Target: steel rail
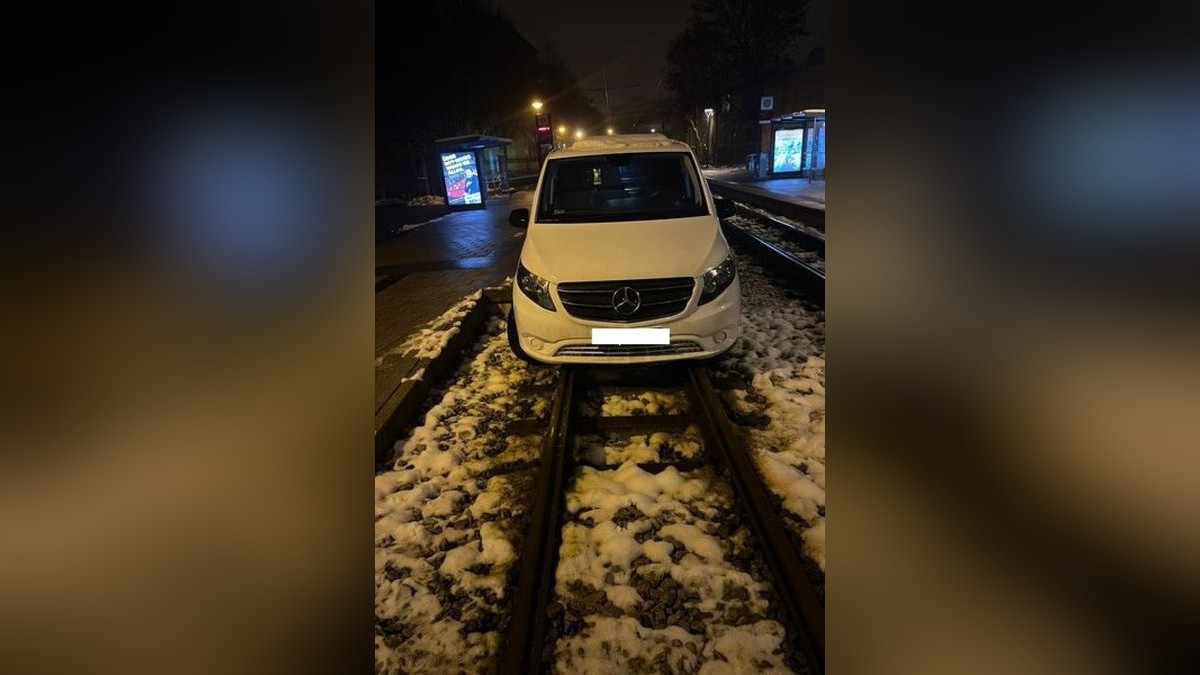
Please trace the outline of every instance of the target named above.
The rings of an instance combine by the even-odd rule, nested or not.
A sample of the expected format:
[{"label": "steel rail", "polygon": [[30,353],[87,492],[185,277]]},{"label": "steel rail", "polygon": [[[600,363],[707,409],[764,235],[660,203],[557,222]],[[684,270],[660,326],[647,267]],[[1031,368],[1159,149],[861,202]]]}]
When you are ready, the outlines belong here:
[{"label": "steel rail", "polygon": [[540,671],[546,631],[547,607],[552,595],[558,557],[561,516],[566,479],[572,464],[571,450],[569,446],[576,406],[575,366],[562,366],[560,370],[548,429],[542,440],[541,462],[536,483],[538,487],[513,601],[513,610],[507,632],[500,672],[509,675],[523,675]]},{"label": "steel rail", "polygon": [[824,256],[825,248],[825,237],[782,220],[773,215],[753,209],[741,203],[734,202],[737,215],[755,220],[777,231],[785,238],[806,250],[817,252]]},{"label": "steel rail", "polygon": [[729,239],[746,246],[756,253],[763,261],[765,265],[779,274],[789,283],[798,287],[811,299],[824,306],[825,286],[825,277],[824,273],[797,259],[788,252],[752,233],[723,221],[722,230]]},{"label": "steel rail", "polygon": [[[604,422],[602,418],[576,417],[581,390],[586,386],[623,386],[621,379],[598,380],[580,367],[562,366],[541,448],[541,460],[533,509],[513,599],[513,609],[501,655],[501,673],[508,675],[543,672],[547,653],[547,627],[557,568],[566,484],[576,464],[572,450],[573,435],[599,430],[643,430],[659,424],[677,429],[694,422],[701,430],[707,460],[701,463],[727,467],[731,485],[747,524],[757,541],[782,607],[792,626],[789,633],[814,673],[824,673],[824,609],[806,573],[804,563],[749,456],[703,366],[688,366],[682,380],[670,387],[685,389],[692,408],[688,414],[641,416]],[[650,462],[639,464],[645,470],[661,470],[669,466],[697,468],[697,458],[680,462]],[[642,376],[631,372],[632,380]],[[685,372],[672,370],[679,377]]]},{"label": "steel rail", "polygon": [[761,544],[763,553],[786,611],[800,631],[800,646],[816,672],[824,672],[825,649],[824,644],[824,608],[808,580],[802,560],[788,536],[783,520],[772,503],[767,489],[753,464],[748,450],[724,413],[719,397],[702,366],[690,368],[691,386],[689,390],[707,447],[714,451],[728,468],[735,494],[746,508],[750,527]]}]

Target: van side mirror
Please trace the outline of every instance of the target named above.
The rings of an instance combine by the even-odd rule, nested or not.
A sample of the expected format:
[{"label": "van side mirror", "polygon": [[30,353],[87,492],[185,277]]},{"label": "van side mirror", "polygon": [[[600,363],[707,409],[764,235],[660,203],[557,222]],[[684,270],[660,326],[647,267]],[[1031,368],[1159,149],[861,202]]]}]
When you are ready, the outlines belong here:
[{"label": "van side mirror", "polygon": [[716,198],[714,201],[718,218],[727,218],[735,215],[736,210],[735,205],[732,201],[722,198]]},{"label": "van side mirror", "polygon": [[530,212],[528,208],[518,208],[511,211],[509,215],[508,221],[511,226],[519,228],[528,228]]}]

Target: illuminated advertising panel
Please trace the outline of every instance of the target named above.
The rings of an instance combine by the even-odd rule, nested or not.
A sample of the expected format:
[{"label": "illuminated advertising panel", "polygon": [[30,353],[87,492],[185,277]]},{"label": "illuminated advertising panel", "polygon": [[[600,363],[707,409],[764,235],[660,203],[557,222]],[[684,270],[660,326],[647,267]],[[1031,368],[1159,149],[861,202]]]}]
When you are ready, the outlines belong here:
[{"label": "illuminated advertising panel", "polygon": [[482,197],[478,172],[474,153],[468,152],[443,152],[441,156],[442,165],[448,203],[450,206],[461,205],[482,204]]},{"label": "illuminated advertising panel", "polygon": [[801,171],[803,164],[804,136],[805,130],[801,128],[793,128],[791,129],[780,129],[776,131],[774,139],[772,172],[778,173]]}]

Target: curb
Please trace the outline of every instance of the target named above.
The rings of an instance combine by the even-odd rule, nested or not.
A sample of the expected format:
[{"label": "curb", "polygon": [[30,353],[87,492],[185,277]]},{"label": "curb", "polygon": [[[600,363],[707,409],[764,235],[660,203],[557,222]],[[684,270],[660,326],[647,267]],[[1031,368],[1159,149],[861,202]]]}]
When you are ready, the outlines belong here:
[{"label": "curb", "polygon": [[801,222],[821,232],[825,232],[825,211],[786,200],[778,197],[765,195],[749,186],[743,186],[736,184],[712,179],[708,179],[708,183],[712,192],[716,195],[740,201]]},{"label": "curb", "polygon": [[489,315],[503,316],[499,300],[511,301],[511,287],[482,288],[481,297],[456,326],[460,330],[449,338],[444,349],[432,358],[404,358],[401,363],[408,367],[406,375],[375,414],[375,464],[377,468],[392,459],[394,445],[406,430],[416,422],[416,417],[429,394],[459,363],[462,352],[474,344],[481,334]]}]

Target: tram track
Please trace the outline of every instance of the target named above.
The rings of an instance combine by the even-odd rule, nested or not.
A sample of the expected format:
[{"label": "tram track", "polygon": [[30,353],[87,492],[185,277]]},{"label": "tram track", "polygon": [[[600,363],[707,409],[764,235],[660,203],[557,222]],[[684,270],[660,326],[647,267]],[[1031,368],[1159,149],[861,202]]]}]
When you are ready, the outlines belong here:
[{"label": "tram track", "polygon": [[[387,461],[395,466],[379,488],[384,498],[377,555],[383,568],[377,581],[377,652],[386,672],[409,672],[417,664],[444,664],[487,672],[696,672],[707,663],[729,660],[749,671],[823,672],[823,553],[810,551],[805,517],[790,513],[776,484],[764,491],[758,433],[770,420],[730,398],[695,392],[693,370],[682,364],[626,368],[572,367],[570,394],[561,390],[567,369],[540,369],[522,375],[498,338],[477,345],[470,374],[454,390],[469,389],[468,406],[457,392],[435,407],[417,436],[443,440],[424,449],[411,439]],[[631,506],[598,514],[592,505],[622,480],[699,483],[711,494],[699,502],[667,498],[673,512],[629,519]],[[674,549],[666,562],[640,555],[612,580],[608,569],[580,578],[578,556],[559,554],[597,532],[628,528],[644,551]],[[698,601],[695,588],[676,581],[662,566],[686,567],[700,552],[678,530],[691,527],[707,533],[722,546],[724,561],[703,560],[726,583],[714,608],[711,593]],[[758,486],[759,498],[743,498],[734,477],[738,470],[720,449],[731,444]],[[778,638],[780,652],[755,662],[729,648]],[[645,403],[615,411],[609,397],[595,397],[601,386],[634,394]],[[792,282],[763,276],[756,262],[746,262],[747,289]],[[464,493],[447,511],[417,498],[419,492],[433,489],[439,494]],[[462,484],[435,468],[453,453],[470,479]],[[481,316],[504,315],[491,306],[508,295],[490,288],[480,302]],[[499,372],[507,381],[504,406],[486,405]],[[721,390],[750,385],[733,383],[726,366],[711,369]],[[618,608],[604,595],[617,588],[638,602]],[[414,405],[410,413],[394,415],[397,431],[426,412]],[[596,438],[642,438],[614,452]],[[388,457],[398,435],[376,434]],[[442,351],[451,373],[461,357],[450,348]],[[766,525],[749,513],[754,502],[774,525]],[[474,340],[486,321],[471,330],[464,321],[462,336]],[[507,541],[516,555],[493,555]],[[699,517],[715,504],[720,512],[705,521]],[[801,587],[796,593],[779,590],[787,582]],[[697,439],[697,452],[685,449],[689,437]],[[755,446],[753,462],[741,438]],[[803,293],[823,305],[823,294]],[[564,559],[570,574],[559,574]],[[405,397],[418,404],[424,395]]]},{"label": "tram track", "polygon": [[[734,218],[721,220],[722,231],[732,243],[745,247],[767,268],[779,275],[787,284],[795,287],[812,300],[823,306],[825,293],[824,250],[824,238],[816,236],[739,204],[738,215],[761,223],[766,230],[740,226]],[[807,251],[811,251],[814,259],[804,260]]]},{"label": "tram track", "polygon": [[788,241],[801,249],[819,254],[823,260],[825,252],[825,237],[823,233],[785,219],[764,210],[741,203],[735,201],[736,214],[741,217],[751,219],[776,232],[778,236]]},{"label": "tram track", "polygon": [[[667,536],[668,545],[648,537],[644,518],[638,521],[648,542],[673,548],[677,556],[699,555],[718,571],[728,558],[743,562],[753,549],[762,580],[772,613],[786,632],[787,666],[802,673],[824,671],[824,607],[807,576],[804,563],[749,454],[702,366],[667,365],[639,370],[566,366],[559,368],[550,412],[542,435],[541,456],[530,513],[530,524],[518,573],[512,612],[501,658],[501,673],[536,673],[556,670],[555,660],[572,656],[562,647],[591,620],[580,614],[578,598],[562,597],[581,592],[604,593],[565,580],[563,570],[579,564],[568,551],[568,530],[593,533],[613,526],[595,522],[593,516],[581,519],[575,485],[624,474],[644,481],[712,480],[716,491],[730,496],[720,561],[703,548],[707,534],[687,543]],[[701,602],[695,590],[661,573],[664,568],[639,555],[645,569],[655,569],[660,583],[677,589],[677,596],[652,607],[634,588],[650,591],[637,569],[609,571],[604,577],[619,586],[630,585],[629,596],[638,600],[625,607],[639,621],[636,629],[679,636],[664,645],[654,664],[641,664],[645,669],[690,672],[706,659],[729,659],[719,650],[720,636],[733,629],[709,601]],[[658,434],[697,429],[702,451],[691,456],[657,456],[649,461],[599,462],[580,453],[581,438],[597,433]],[[585,399],[599,390],[642,391],[646,380],[665,393],[661,400],[668,411],[650,414],[604,415],[608,405],[593,405]],[[712,523],[700,518],[691,523],[672,522],[660,529],[673,532],[712,529]],[[750,623],[748,604],[732,620],[732,627]],[[595,609],[611,616],[621,612],[603,598]],[[734,604],[750,591],[726,588],[727,600]],[[528,431],[531,422],[516,420],[511,426]],[[643,515],[634,507],[623,507],[617,513]],[[733,550],[734,541],[746,543],[746,551]],[[731,568],[731,578],[750,578]],[[748,667],[765,668],[766,660]],[[688,505],[688,510],[708,512]]]}]

